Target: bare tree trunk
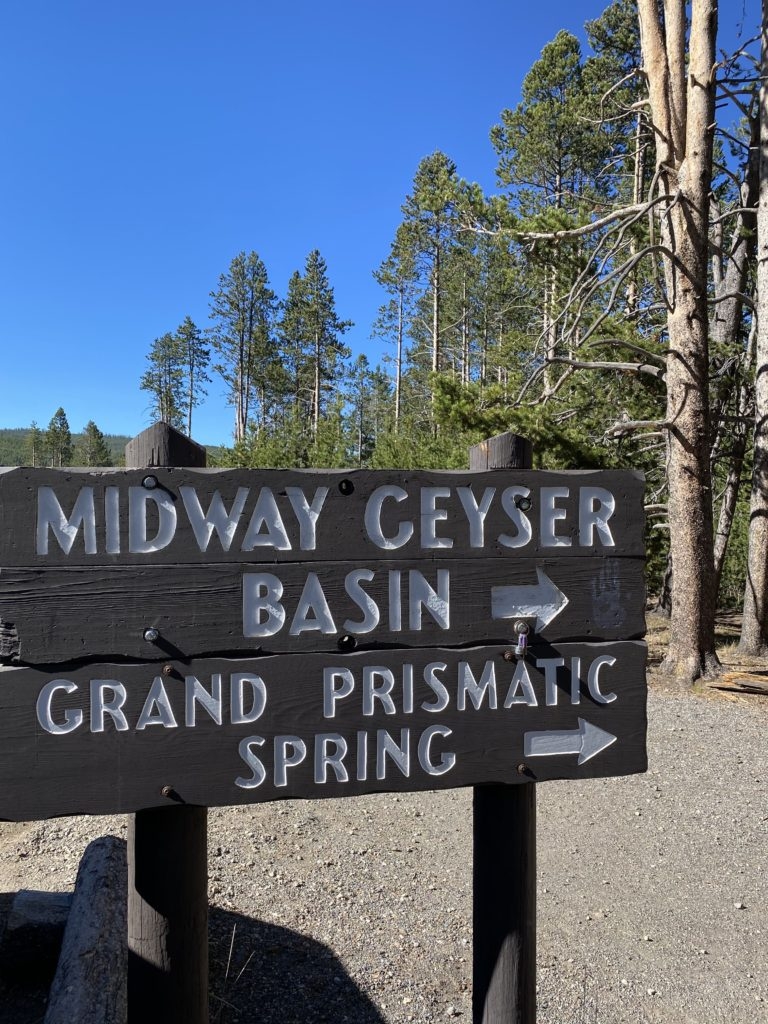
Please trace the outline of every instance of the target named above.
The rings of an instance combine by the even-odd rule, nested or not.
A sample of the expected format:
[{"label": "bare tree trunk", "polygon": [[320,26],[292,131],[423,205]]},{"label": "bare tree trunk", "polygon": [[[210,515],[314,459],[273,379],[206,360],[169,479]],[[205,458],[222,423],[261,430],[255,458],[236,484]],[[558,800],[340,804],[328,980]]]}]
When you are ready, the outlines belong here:
[{"label": "bare tree trunk", "polygon": [[760,155],[758,221],[758,254],[756,278],[757,302],[754,457],[748,540],[748,562],[740,650],[757,654],[768,654],[768,87],[766,83],[768,72],[768,0],[762,0],[761,86],[760,93]]},{"label": "bare tree trunk", "polygon": [[320,407],[320,389],[321,385],[320,376],[321,344],[319,332],[316,332],[315,337],[314,381],[313,392],[313,435],[316,440],[319,429]]},{"label": "bare tree trunk", "polygon": [[397,433],[399,429],[401,410],[402,359],[403,353],[404,327],[404,299],[402,287],[398,294],[398,315],[397,338],[396,363],[395,396],[395,410],[394,414],[395,424],[395,432]]},{"label": "bare tree trunk", "polygon": [[[634,146],[634,160],[633,195],[632,199],[633,205],[637,205],[643,200],[645,169],[645,151],[646,143],[643,137],[645,119],[642,111],[638,111],[636,118]],[[637,268],[633,267],[628,279],[626,296],[627,315],[635,316],[638,307],[639,295]],[[633,259],[636,255],[638,250],[637,239],[632,236],[630,243],[630,254]]]},{"label": "bare tree trunk", "polygon": [[462,304],[461,327],[461,373],[460,378],[463,385],[468,384],[470,379],[469,330],[469,324],[466,273],[462,276]]},{"label": "bare tree trunk", "polygon": [[648,84],[653,128],[655,134],[657,181],[664,194],[674,197],[661,216],[669,343],[667,363],[667,421],[669,433],[669,483],[670,551],[674,567],[670,643],[664,666],[684,685],[715,671],[718,665],[714,640],[715,610],[711,473],[710,468],[709,367],[707,288],[709,197],[711,183],[715,85],[714,78],[717,0],[693,0],[686,67],[686,0],[664,0],[663,16],[656,0],[638,0],[642,52]]},{"label": "bare tree trunk", "polygon": [[670,618],[672,606],[672,584],[673,572],[671,558],[668,557],[661,588],[657,604],[653,611],[660,616],[666,618]]},{"label": "bare tree trunk", "polygon": [[738,429],[734,436],[729,467],[714,539],[714,568],[716,592],[719,594],[721,579],[736,510],[746,448],[746,430]]},{"label": "bare tree trunk", "polygon": [[556,354],[557,338],[557,326],[555,320],[556,269],[554,264],[549,264],[545,267],[544,314],[544,321],[543,328],[545,344],[545,365],[543,379],[545,400],[551,396],[552,382],[551,361]]},{"label": "bare tree trunk", "polygon": [[439,305],[441,281],[440,277],[441,273],[440,250],[439,245],[435,245],[434,258],[432,272],[432,359],[431,366],[432,372],[438,372],[440,365],[439,320],[440,309]]},{"label": "bare tree trunk", "polygon": [[[715,303],[710,323],[711,338],[721,351],[733,354],[721,369],[721,398],[716,405],[721,411],[716,447],[721,445],[723,438],[728,438],[731,448],[728,473],[714,541],[714,557],[716,588],[718,593],[728,544],[734,519],[747,445],[746,419],[751,409],[751,366],[754,358],[755,330],[751,334],[742,358],[737,359],[735,354],[741,350],[740,339],[744,303],[742,297],[746,290],[750,258],[755,252],[756,207],[759,184],[759,116],[754,116],[751,126],[751,143],[739,192],[740,208],[734,218],[730,245],[726,250],[721,223],[717,228],[716,241],[720,247],[713,258]],[[729,403],[735,404],[736,424],[725,421],[724,412]],[[736,402],[732,402],[734,385],[737,389]],[[734,373],[727,364],[733,362]]]}]

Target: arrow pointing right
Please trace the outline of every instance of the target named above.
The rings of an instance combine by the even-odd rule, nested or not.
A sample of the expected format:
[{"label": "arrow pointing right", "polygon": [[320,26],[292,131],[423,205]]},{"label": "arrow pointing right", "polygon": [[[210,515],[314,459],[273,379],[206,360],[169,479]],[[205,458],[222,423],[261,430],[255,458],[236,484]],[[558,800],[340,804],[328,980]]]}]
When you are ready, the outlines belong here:
[{"label": "arrow pointing right", "polygon": [[524,733],[524,756],[529,757],[578,754],[578,765],[584,763],[614,743],[617,737],[579,717],[578,728],[571,730],[532,731]]},{"label": "arrow pointing right", "polygon": [[513,618],[526,618],[536,616],[535,628],[538,633],[551,622],[568,604],[568,598],[554,583],[541,568],[537,568],[537,583],[532,585],[514,585],[491,587],[491,613],[494,620]]}]

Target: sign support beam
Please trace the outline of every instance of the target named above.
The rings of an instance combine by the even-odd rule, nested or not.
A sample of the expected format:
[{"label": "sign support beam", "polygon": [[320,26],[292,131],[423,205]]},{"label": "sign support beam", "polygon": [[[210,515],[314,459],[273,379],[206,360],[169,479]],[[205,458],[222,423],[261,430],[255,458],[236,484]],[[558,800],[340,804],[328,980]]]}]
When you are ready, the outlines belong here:
[{"label": "sign support beam", "polygon": [[[141,810],[131,817],[128,840],[128,1024],[208,1024],[207,807],[181,805]],[[162,421],[147,429],[126,445],[127,468],[146,468],[177,465],[205,467],[206,450]],[[168,779],[166,784],[172,796],[173,780]]]},{"label": "sign support beam", "polygon": [[[536,1024],[536,799],[535,784],[519,785],[494,784],[473,787],[473,1024]],[[532,449],[529,441],[510,432],[484,441],[470,449],[470,470],[531,468]]]}]

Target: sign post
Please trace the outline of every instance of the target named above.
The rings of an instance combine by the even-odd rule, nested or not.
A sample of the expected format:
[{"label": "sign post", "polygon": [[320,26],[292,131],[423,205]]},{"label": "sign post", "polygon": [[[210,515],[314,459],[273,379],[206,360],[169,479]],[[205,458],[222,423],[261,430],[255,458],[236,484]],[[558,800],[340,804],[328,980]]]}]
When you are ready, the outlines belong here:
[{"label": "sign post", "polygon": [[[127,914],[128,936],[128,1016],[130,1024],[208,1024],[208,905],[207,882],[207,807],[179,804],[138,810],[130,819],[127,846],[128,873]],[[206,450],[161,421],[146,430],[126,445],[126,467],[145,468],[179,465],[205,467]]]},{"label": "sign post", "polygon": [[[490,784],[473,788],[473,985],[472,990],[473,1024],[534,1024],[536,1011],[536,790],[532,781],[522,785]],[[490,439],[470,449],[470,470],[530,469],[532,458],[531,442],[517,435],[505,434]],[[499,866],[504,864],[504,886],[499,885]],[[517,770],[525,777],[525,767],[522,760]]]}]

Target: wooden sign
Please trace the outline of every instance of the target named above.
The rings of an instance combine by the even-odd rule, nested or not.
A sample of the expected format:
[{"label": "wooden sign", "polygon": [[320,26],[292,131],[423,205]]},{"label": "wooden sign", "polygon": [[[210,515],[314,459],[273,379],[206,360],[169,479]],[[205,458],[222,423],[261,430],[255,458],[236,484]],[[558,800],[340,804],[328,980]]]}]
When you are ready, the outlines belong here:
[{"label": "wooden sign", "polygon": [[535,645],[518,659],[505,647],[364,653],[245,659],[158,665],[98,664],[54,673],[32,668],[0,668],[3,713],[0,719],[0,818],[28,819],[75,813],[119,813],[174,803],[225,805],[278,799],[340,797],[380,791],[411,791],[496,782],[508,783],[627,774],[646,770],[645,644],[624,643]]},{"label": "wooden sign", "polygon": [[0,473],[0,655],[28,664],[53,664],[83,659],[193,657],[227,654],[328,651],[398,646],[417,647],[506,641],[520,619],[545,640],[637,638],[644,634],[642,481],[637,474],[612,472],[407,473],[172,470],[87,472],[20,469]]},{"label": "wooden sign", "polygon": [[440,560],[464,556],[512,558],[567,553],[570,558],[606,554],[643,557],[642,474],[625,471],[532,471],[480,472],[154,469],[148,470],[57,470],[23,468],[0,470],[0,500],[4,529],[0,539],[0,566],[224,563],[353,560],[361,559]]},{"label": "wooden sign", "polygon": [[631,773],[645,770],[645,679],[642,477],[629,472],[325,472],[166,469],[96,471],[15,469],[0,471],[0,800],[0,817],[24,819],[74,813],[120,813],[177,802],[208,805]]}]

